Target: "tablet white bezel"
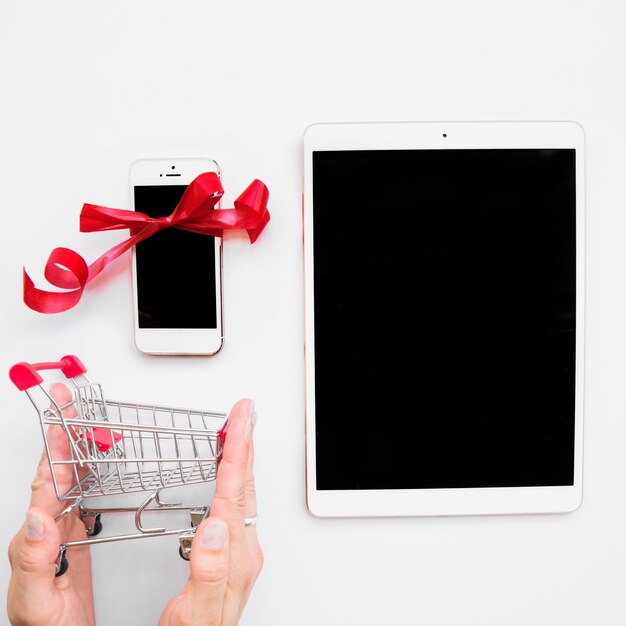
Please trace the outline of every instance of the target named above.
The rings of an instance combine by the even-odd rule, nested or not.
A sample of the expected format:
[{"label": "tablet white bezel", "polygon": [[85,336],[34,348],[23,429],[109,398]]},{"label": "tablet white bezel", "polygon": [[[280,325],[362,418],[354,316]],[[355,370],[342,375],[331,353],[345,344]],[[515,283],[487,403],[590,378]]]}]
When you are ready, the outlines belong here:
[{"label": "tablet white bezel", "polygon": [[[585,234],[584,225],[585,184],[584,159],[585,138],[583,128],[575,122],[549,122],[411,122],[314,124],[305,130],[303,141],[303,230],[305,305],[306,451],[306,481],[307,507],[313,515],[325,517],[553,513],[574,511],[580,505],[582,497],[582,463],[584,356],[584,254]],[[329,491],[316,489],[316,471],[314,349],[312,180],[312,155],[314,151],[330,150],[423,149],[497,149],[512,149],[517,148],[576,149],[576,339],[574,481],[573,486],[543,487],[431,489],[401,490],[345,490]]]}]

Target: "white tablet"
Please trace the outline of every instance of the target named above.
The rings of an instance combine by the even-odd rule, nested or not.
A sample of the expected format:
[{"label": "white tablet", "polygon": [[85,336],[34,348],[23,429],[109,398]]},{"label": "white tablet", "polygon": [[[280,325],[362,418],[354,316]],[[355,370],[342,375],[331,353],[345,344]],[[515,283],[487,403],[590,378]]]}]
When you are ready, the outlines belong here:
[{"label": "white tablet", "polygon": [[582,493],[584,294],[584,132],[578,124],[569,122],[475,123],[433,123],[318,124],[307,128],[304,137],[304,245],[306,344],[306,470],[308,509],[317,516],[390,516],[570,512],[580,505]]}]

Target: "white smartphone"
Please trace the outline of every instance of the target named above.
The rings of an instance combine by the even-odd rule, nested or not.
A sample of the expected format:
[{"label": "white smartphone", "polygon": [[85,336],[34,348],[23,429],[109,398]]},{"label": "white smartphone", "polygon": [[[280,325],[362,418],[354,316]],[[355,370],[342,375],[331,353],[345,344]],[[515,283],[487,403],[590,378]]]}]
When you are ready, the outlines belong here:
[{"label": "white smartphone", "polygon": [[[178,354],[215,355],[223,345],[222,284],[222,243],[221,238],[194,233],[175,228],[167,228],[138,244],[133,251],[134,333],[136,346],[140,351],[151,354]],[[204,158],[187,158],[183,159],[146,159],[135,161],[130,168],[131,206],[134,210],[155,218],[168,216],[172,213],[190,182],[201,173],[214,172],[220,175],[219,165],[213,160]]]}]

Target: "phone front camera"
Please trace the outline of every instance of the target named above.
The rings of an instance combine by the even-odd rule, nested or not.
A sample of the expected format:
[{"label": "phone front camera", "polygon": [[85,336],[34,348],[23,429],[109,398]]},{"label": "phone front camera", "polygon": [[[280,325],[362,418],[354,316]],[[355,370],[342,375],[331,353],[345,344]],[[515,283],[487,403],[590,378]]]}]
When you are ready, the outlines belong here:
[{"label": "phone front camera", "polygon": [[444,137],[442,138],[446,138],[447,136],[447,135],[445,132],[442,136]]},{"label": "phone front camera", "polygon": [[175,166],[172,166],[171,169],[174,170],[175,168]]}]

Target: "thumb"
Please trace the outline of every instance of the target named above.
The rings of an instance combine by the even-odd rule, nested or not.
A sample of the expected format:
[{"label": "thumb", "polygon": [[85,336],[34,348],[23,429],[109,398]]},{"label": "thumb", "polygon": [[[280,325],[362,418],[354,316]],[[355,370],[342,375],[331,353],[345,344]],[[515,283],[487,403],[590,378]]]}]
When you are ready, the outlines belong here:
[{"label": "thumb", "polygon": [[55,591],[55,563],[59,552],[60,538],[59,531],[55,521],[44,509],[33,507],[28,510],[25,523],[11,543],[9,550],[9,557],[12,569],[9,597],[14,604],[24,607],[29,606],[36,597],[38,602],[44,603],[51,598]]},{"label": "thumb", "polygon": [[229,570],[229,529],[225,521],[219,518],[209,517],[198,527],[192,546],[190,558],[190,576],[186,594],[189,604],[185,609],[189,610],[188,617],[198,617],[198,621],[191,621],[188,623],[203,623],[207,616],[211,617],[211,623],[221,623],[221,619],[224,599],[227,587]]}]

